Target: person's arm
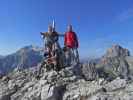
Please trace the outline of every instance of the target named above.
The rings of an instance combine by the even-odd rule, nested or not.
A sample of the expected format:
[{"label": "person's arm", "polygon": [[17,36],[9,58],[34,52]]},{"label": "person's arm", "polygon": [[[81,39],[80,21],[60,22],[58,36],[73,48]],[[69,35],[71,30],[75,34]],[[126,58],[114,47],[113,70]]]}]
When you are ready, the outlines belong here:
[{"label": "person's arm", "polygon": [[64,37],[65,35],[66,34],[57,33],[59,37]]},{"label": "person's arm", "polygon": [[44,32],[40,32],[42,38],[45,38],[45,33]]},{"label": "person's arm", "polygon": [[57,32],[54,33],[57,35],[54,36],[54,40],[57,41],[59,40],[59,37],[64,37],[65,35],[64,34],[60,34]]}]

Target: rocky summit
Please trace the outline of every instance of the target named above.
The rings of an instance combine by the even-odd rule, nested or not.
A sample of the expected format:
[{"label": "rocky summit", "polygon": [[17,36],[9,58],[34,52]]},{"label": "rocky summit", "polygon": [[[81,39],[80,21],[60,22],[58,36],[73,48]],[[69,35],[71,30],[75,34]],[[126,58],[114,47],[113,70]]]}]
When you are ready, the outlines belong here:
[{"label": "rocky summit", "polygon": [[51,69],[50,71],[46,71],[45,67],[42,68],[40,73],[40,68],[41,64],[38,64],[38,66],[33,68],[19,70],[15,70],[5,76],[1,76],[0,79],[0,100],[133,100],[133,88],[132,71],[132,67],[133,61],[132,57],[127,49],[125,49],[118,45],[115,45],[110,48],[104,56],[100,58],[98,62],[91,60],[82,64],[76,64],[63,68],[59,71],[58,72]]}]

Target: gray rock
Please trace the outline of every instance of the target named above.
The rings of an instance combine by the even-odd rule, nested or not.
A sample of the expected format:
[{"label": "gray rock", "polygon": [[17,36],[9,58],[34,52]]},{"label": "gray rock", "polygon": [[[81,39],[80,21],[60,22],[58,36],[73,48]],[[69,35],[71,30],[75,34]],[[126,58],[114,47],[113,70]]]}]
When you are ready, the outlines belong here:
[{"label": "gray rock", "polygon": [[106,91],[111,92],[112,91],[116,91],[122,89],[126,87],[126,83],[127,83],[125,79],[122,79],[118,78],[114,80],[104,86],[104,89],[105,87]]},{"label": "gray rock", "polygon": [[[87,97],[85,98],[87,98],[91,96],[92,95],[94,95],[101,91],[102,93],[103,89],[102,86],[99,85],[98,82],[94,81],[90,82],[82,80],[77,81],[79,82],[75,82],[66,86],[66,90],[67,90],[64,95],[63,100],[82,100],[81,98]],[[83,100],[87,100],[88,99],[83,99]]]},{"label": "gray rock", "polygon": [[96,68],[95,67],[95,63],[90,61],[89,63],[85,64],[83,64],[82,69],[82,74],[84,75],[85,79],[89,81],[90,80],[94,80],[98,78],[98,74]]},{"label": "gray rock", "polygon": [[105,57],[123,57],[130,56],[130,53],[128,49],[123,48],[119,45],[114,45],[110,48],[109,48],[104,56]]},{"label": "gray rock", "polygon": [[[133,81],[131,80],[129,81],[127,77],[128,77],[131,72],[130,71],[132,64],[132,58],[129,59],[129,51],[118,46],[114,46],[116,47],[112,47],[112,51],[107,51],[109,52],[105,56],[101,58],[101,61],[96,62],[90,61],[89,63],[85,64],[84,63],[82,67],[79,65],[73,65],[69,67],[63,69],[58,72],[51,70],[47,72],[46,73],[45,67],[39,78],[36,78],[36,71],[39,71],[34,69],[15,70],[7,75],[8,76],[3,76],[0,80],[0,100],[133,100]],[[99,73],[99,69],[101,69],[100,72],[105,72],[102,74],[106,77],[100,78],[101,73]],[[107,79],[107,78],[112,79],[112,81]],[[84,77],[81,76],[84,75]]]},{"label": "gray rock", "polygon": [[133,92],[133,83],[130,83],[129,85],[128,83],[125,89],[126,92]]},{"label": "gray rock", "polygon": [[[14,88],[10,89],[5,85],[2,85],[1,83],[0,90],[0,100],[10,100],[11,99],[11,95],[13,95],[17,90],[17,86],[14,86]],[[3,82],[3,84],[4,84],[4,83]]]},{"label": "gray rock", "polygon": [[126,58],[130,56],[130,52],[126,49],[125,49],[118,45],[115,45],[111,47],[107,52],[101,59],[101,61],[97,63],[96,67],[98,70],[99,76],[102,77],[106,78],[108,80],[112,80],[116,78],[116,77],[120,77],[123,78],[128,79],[131,73],[130,72],[130,66]]},{"label": "gray rock", "polygon": [[63,100],[63,97],[66,90],[66,85],[59,85],[61,86],[56,86],[53,88],[53,92],[51,93],[53,93],[51,97],[46,100]]},{"label": "gray rock", "polygon": [[22,69],[32,67],[37,66],[38,63],[40,63],[43,57],[43,49],[41,48],[30,45],[31,46],[27,46],[22,48],[16,52],[12,54],[2,57],[0,57],[0,66],[1,64],[0,68],[0,72],[5,74],[6,73],[7,73],[14,70],[15,68],[20,69]]},{"label": "gray rock", "polygon": [[129,72],[129,66],[125,59],[116,57],[112,57],[114,58],[106,58],[104,61],[104,63],[102,63],[103,71],[107,74],[103,74],[108,76],[104,76],[110,78],[111,79],[115,79],[116,77],[127,78],[128,78]]}]

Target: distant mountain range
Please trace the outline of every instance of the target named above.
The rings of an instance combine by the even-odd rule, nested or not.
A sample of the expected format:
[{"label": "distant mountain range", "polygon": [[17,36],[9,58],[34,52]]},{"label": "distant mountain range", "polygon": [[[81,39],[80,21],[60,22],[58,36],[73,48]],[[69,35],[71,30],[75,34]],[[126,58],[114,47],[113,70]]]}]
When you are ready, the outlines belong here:
[{"label": "distant mountain range", "polygon": [[[30,46],[26,46],[22,48],[14,53],[6,56],[1,56],[0,54],[0,73],[6,73],[11,71],[15,69],[16,68],[25,69],[23,68],[28,68],[36,66],[42,61],[43,57],[43,49],[39,47],[31,45]],[[122,56],[121,58],[125,58],[126,55],[127,61],[131,64],[132,64],[133,58],[133,57],[129,56],[130,54],[130,52],[126,49],[125,49],[118,45],[117,45],[113,46],[114,47],[108,49],[106,55],[102,56],[105,58],[113,57]],[[94,59],[87,57],[89,58],[80,59],[81,63],[83,63],[87,62],[92,61],[96,63],[100,63],[101,59],[101,58]],[[104,58],[103,61],[105,61]]]},{"label": "distant mountain range", "polygon": [[26,46],[22,48],[16,52],[12,54],[5,56],[0,56],[0,73],[6,73],[13,70],[13,69],[17,67],[20,68],[27,68],[35,66],[40,62],[41,62],[41,61],[43,57],[43,53],[42,48],[38,47],[37,47],[30,45],[31,46]]},{"label": "distant mountain range", "polygon": [[[31,68],[18,71],[15,70],[8,74],[4,76],[2,74],[0,77],[0,100],[133,100],[133,56],[130,55],[130,51],[127,49],[119,45],[113,45],[112,47],[107,50],[105,54],[101,57],[96,59],[89,59],[91,58],[82,59],[83,63],[78,65],[74,64],[65,68],[64,68],[57,72],[49,68],[51,70],[46,70],[46,66],[42,69],[36,70],[35,66]],[[13,63],[14,64],[21,66],[21,65],[25,67],[29,66],[30,68],[33,64],[33,66],[38,63],[41,59],[42,48],[32,47],[34,46],[29,46],[21,49],[17,52],[11,56],[12,55],[5,57],[9,60],[6,61],[6,59],[3,60],[4,64],[8,64],[9,63],[14,67]],[[37,67],[39,68],[40,63]],[[44,66],[46,65],[41,65]]]},{"label": "distant mountain range", "polygon": [[[26,46],[20,49],[14,53],[9,55],[5,56],[0,55],[0,73],[6,73],[13,70],[13,69],[18,68],[22,68],[20,69],[26,68],[33,67],[37,65],[39,63],[40,63],[43,58],[43,49],[39,47],[31,45],[27,46]],[[88,61],[92,59],[89,58],[86,58],[79,60],[83,63]]]}]

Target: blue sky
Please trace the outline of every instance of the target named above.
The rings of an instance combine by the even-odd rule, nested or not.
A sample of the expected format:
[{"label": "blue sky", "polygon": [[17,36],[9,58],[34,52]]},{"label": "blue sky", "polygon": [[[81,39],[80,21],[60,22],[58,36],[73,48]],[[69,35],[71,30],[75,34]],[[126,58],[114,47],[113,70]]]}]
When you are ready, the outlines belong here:
[{"label": "blue sky", "polygon": [[[113,44],[119,44],[126,48],[128,48],[132,53],[133,49],[133,43],[132,39],[133,35],[133,0],[0,0],[0,54],[2,55],[6,55],[14,52],[20,48],[31,44],[35,45],[42,46],[42,40],[40,36],[39,32],[43,31],[47,31],[47,28],[48,24],[52,22],[52,18],[56,20],[56,30],[62,34],[66,31],[66,27],[68,24],[72,24],[74,28],[74,30],[77,34],[79,38],[80,44],[80,49],[79,49],[81,57],[93,57],[100,56],[105,53],[105,50]],[[63,44],[62,42],[62,38],[59,43]]]}]

